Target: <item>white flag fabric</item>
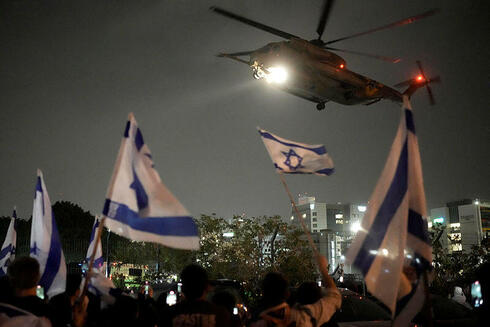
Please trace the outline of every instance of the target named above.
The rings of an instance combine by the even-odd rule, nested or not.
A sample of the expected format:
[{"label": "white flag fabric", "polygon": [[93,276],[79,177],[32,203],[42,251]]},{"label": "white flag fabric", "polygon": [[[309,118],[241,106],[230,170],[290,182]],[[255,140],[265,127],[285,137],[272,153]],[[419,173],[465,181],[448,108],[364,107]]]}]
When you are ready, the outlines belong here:
[{"label": "white flag fabric", "polygon": [[[97,234],[100,224],[99,218],[97,217],[96,216],[94,223],[91,233],[88,250],[87,249],[86,260],[88,264],[89,262],[96,243],[96,238]],[[98,244],[96,252],[94,258],[92,269],[98,272],[101,272],[104,262],[104,260],[102,252],[102,246],[101,241],[102,240],[98,239]]]},{"label": "white flag fabric", "polygon": [[190,214],[177,199],[162,183],[159,175],[155,169],[150,151],[144,140],[133,114],[130,113],[107,194],[103,212],[106,217],[106,227],[118,234],[136,241],[148,241],[162,244],[169,247],[194,250],[199,248],[198,228]]},{"label": "white flag fabric", "polygon": [[51,297],[65,291],[66,283],[66,265],[57,228],[48,193],[43,178],[42,172],[38,169],[38,174],[36,186],[32,217],[30,247],[30,256],[34,258],[39,262],[41,277],[39,284],[43,287],[46,294]]},{"label": "white flag fabric", "polygon": [[0,277],[6,275],[8,266],[15,258],[16,245],[17,231],[16,233],[17,223],[17,219],[16,210],[14,210],[4,242],[0,250]]},{"label": "white flag fabric", "polygon": [[88,287],[88,291],[95,295],[99,297],[101,301],[107,304],[114,304],[116,300],[117,296],[122,295],[122,290],[115,288],[115,287],[111,279],[107,278],[102,272],[92,271],[90,281]]},{"label": "white flag fabric", "polygon": [[0,303],[0,326],[5,327],[23,327],[27,326],[32,327],[51,327],[52,325],[49,319],[45,317],[38,317],[32,313],[22,309],[6,303]]},{"label": "white flag fabric", "polygon": [[[411,106],[405,95],[402,109],[402,116],[396,136],[383,171],[368,204],[368,208],[361,227],[346,256],[347,262],[358,268],[364,276],[368,290],[391,310],[394,317],[394,326],[408,326],[411,320],[421,308],[424,302],[423,279],[422,271],[431,269],[432,253],[427,230],[426,205],[420,157]],[[408,280],[403,270],[408,268],[417,273],[414,280]]]},{"label": "white flag fabric", "polygon": [[310,145],[287,140],[259,128],[259,133],[265,146],[278,173],[299,174],[314,174],[324,176],[331,175],[334,171],[333,161],[328,154],[324,145]]}]

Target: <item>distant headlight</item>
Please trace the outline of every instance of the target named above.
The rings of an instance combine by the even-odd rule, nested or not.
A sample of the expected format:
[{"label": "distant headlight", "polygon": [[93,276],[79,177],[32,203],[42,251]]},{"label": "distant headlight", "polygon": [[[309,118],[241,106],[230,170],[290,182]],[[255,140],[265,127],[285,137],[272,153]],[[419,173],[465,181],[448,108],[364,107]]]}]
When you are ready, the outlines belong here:
[{"label": "distant headlight", "polygon": [[282,67],[270,67],[268,68],[267,69],[268,73],[265,77],[267,82],[272,83],[276,83],[280,84],[285,82],[288,78],[288,74],[286,70]]}]

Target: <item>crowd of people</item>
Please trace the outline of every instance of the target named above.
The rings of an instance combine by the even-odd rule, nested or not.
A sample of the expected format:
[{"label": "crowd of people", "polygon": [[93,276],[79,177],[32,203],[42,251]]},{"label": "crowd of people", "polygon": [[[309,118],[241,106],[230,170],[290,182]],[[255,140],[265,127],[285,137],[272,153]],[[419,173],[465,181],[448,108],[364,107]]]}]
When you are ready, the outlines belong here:
[{"label": "crowd of people", "polygon": [[264,278],[262,284],[262,297],[257,307],[247,319],[238,316],[234,311],[236,298],[226,291],[215,292],[211,299],[207,297],[210,286],[206,270],[199,265],[193,264],[184,268],[180,275],[183,297],[179,302],[172,306],[167,305],[165,293],[154,300],[151,287],[147,293],[143,287],[136,298],[122,292],[115,296],[116,300],[112,305],[102,305],[100,297],[89,292],[82,292],[82,276],[78,274],[67,274],[66,291],[49,299],[42,299],[37,295],[40,276],[39,263],[32,257],[18,257],[9,265],[7,275],[0,279],[0,326],[64,326],[80,327],[85,326],[134,326],[189,327],[193,326],[208,327],[233,327],[246,326],[257,327],[280,326],[323,326],[341,306],[341,295],[334,282],[328,273],[327,260],[322,256],[317,256],[318,266],[325,286],[323,290],[314,282],[307,282],[299,287],[293,304],[290,300],[289,287],[287,280],[281,273],[275,272],[268,273]]}]

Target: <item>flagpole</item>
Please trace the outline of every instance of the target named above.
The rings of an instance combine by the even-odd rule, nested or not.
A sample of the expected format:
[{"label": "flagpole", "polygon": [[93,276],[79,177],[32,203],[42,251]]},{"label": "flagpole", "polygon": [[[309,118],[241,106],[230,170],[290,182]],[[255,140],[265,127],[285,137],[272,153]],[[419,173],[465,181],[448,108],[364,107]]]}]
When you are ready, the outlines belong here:
[{"label": "flagpole", "polygon": [[311,235],[304,222],[303,218],[302,218],[293,198],[287,185],[284,177],[282,173],[278,173],[278,174],[283,185],[289,197],[291,203],[293,207],[298,219],[300,222],[304,232],[306,235],[308,239],[310,245],[316,257],[320,256],[318,250],[313,241]]},{"label": "flagpole", "polygon": [[106,217],[105,215],[104,215],[101,220],[98,229],[97,234],[95,238],[95,242],[92,253],[91,254],[88,268],[84,281],[84,283],[81,294],[78,300],[81,304],[83,302],[83,298],[87,292],[90,276],[93,266],[97,249],[100,242],[101,237]]}]

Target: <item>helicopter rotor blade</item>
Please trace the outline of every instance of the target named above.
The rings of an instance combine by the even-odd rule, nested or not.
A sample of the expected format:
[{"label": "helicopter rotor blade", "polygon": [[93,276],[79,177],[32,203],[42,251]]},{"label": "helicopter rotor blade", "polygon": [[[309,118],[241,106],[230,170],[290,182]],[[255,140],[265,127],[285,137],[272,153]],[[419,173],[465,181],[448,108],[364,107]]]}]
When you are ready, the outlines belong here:
[{"label": "helicopter rotor blade", "polygon": [[[418,81],[414,78],[412,78],[407,80],[406,80],[394,85],[394,87],[398,88],[402,87],[407,86],[413,83],[415,83]],[[440,76],[435,76],[435,77],[427,79],[427,84],[432,83],[440,83],[441,81]]]},{"label": "helicopter rotor blade", "polygon": [[248,61],[244,60],[233,54],[223,53],[221,53],[216,56],[218,57],[223,57],[231,59],[238,62],[243,63],[247,65],[251,65],[250,64]]},{"label": "helicopter rotor blade", "polygon": [[324,48],[329,50],[336,51],[353,54],[372,58],[392,63],[397,63],[401,61],[401,59],[399,58],[395,58],[383,56],[382,55],[372,54],[368,53],[342,49],[329,47],[324,47]]},{"label": "helicopter rotor blade", "polygon": [[435,105],[435,100],[431,89],[428,83],[427,82],[426,87],[428,93],[430,105]]},{"label": "helicopter rotor blade", "polygon": [[226,17],[239,21],[243,23],[254,27],[270,33],[283,38],[289,40],[293,38],[301,38],[294,35],[274,28],[266,25],[235,14],[221,8],[213,6],[209,9]]},{"label": "helicopter rotor blade", "polygon": [[217,55],[218,57],[235,56],[245,56],[249,55],[255,51],[256,50],[248,50],[250,51],[246,51],[231,53],[220,53]]},{"label": "helicopter rotor blade", "polygon": [[440,11],[439,9],[433,9],[426,12],[413,16],[382,26],[366,31],[343,37],[326,42],[325,45],[331,44],[337,42],[353,38],[387,29],[412,23],[416,21],[433,15]]},{"label": "helicopter rotor blade", "polygon": [[422,67],[421,62],[420,60],[417,60],[416,63],[422,76],[424,79],[425,80],[427,81],[427,79],[424,72]]},{"label": "helicopter rotor blade", "polygon": [[318,35],[318,40],[320,40],[322,36],[325,29],[326,23],[328,19],[334,0],[325,0],[324,3],[321,17],[320,18],[316,31]]}]

